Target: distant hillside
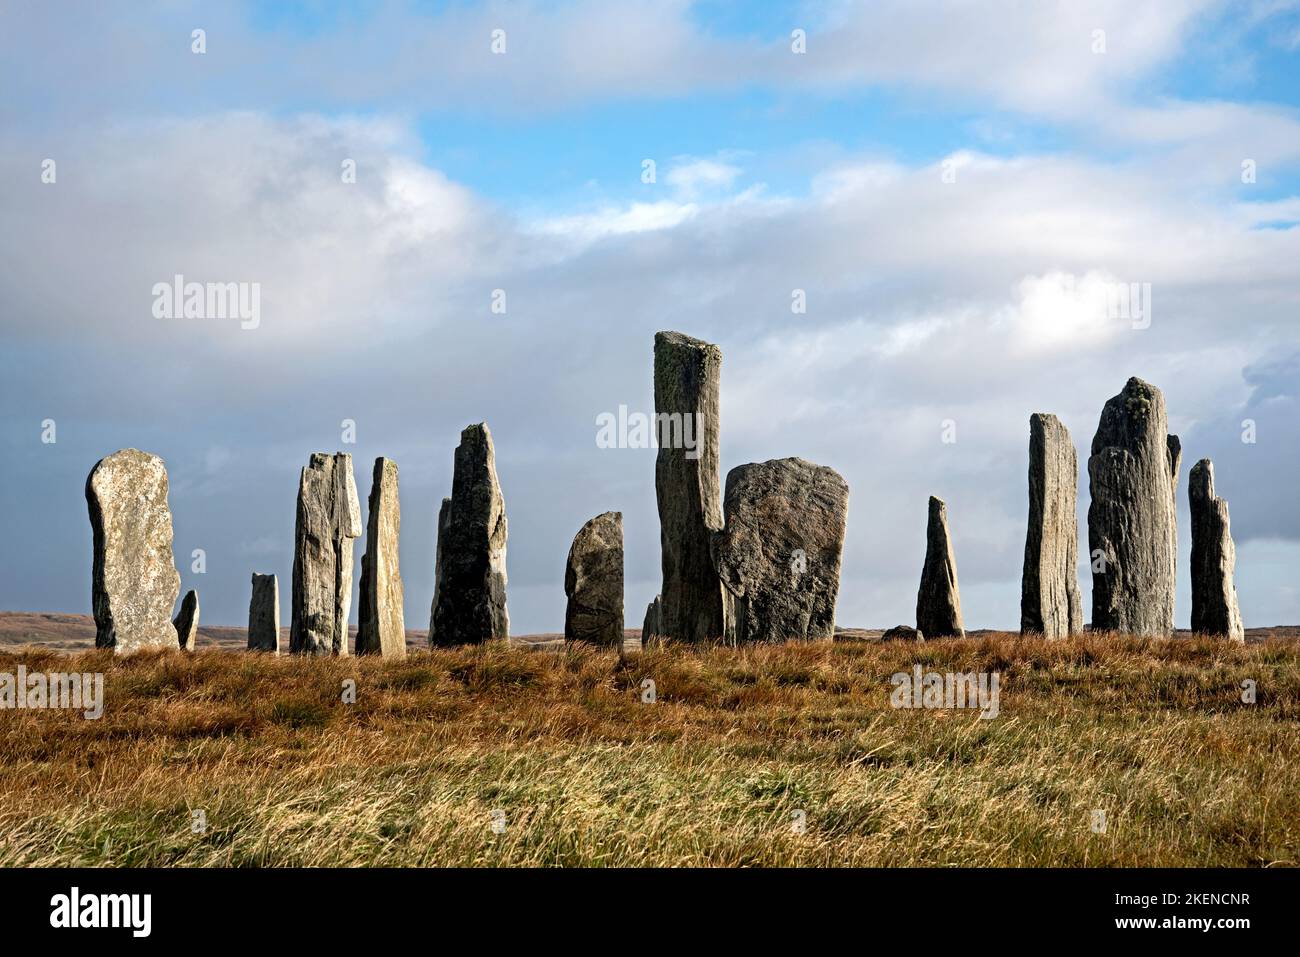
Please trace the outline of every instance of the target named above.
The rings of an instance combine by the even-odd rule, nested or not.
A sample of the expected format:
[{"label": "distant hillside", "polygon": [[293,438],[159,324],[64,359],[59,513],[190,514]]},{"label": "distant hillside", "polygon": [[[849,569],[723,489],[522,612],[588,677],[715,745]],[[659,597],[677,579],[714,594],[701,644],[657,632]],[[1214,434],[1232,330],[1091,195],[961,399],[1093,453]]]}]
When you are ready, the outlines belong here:
[{"label": "distant hillside", "polygon": [[[14,650],[27,645],[68,652],[85,651],[94,647],[95,626],[91,616],[57,613],[17,612],[0,612],[0,649]],[[246,648],[246,629],[233,626],[206,626],[201,624],[199,631],[199,646],[238,650]],[[1263,641],[1271,637],[1300,640],[1300,625],[1247,629],[1247,642]],[[871,641],[880,637],[882,629],[837,629],[836,640],[854,640]],[[543,646],[562,639],[560,632],[547,634],[511,636],[518,642],[534,646]],[[427,629],[407,629],[407,648],[427,647]],[[282,648],[288,649],[289,630],[288,626],[281,628]],[[969,637],[981,637],[992,630],[968,630]],[[627,637],[640,638],[640,631],[628,629],[625,633]],[[355,640],[356,628],[352,627],[349,632]]]}]

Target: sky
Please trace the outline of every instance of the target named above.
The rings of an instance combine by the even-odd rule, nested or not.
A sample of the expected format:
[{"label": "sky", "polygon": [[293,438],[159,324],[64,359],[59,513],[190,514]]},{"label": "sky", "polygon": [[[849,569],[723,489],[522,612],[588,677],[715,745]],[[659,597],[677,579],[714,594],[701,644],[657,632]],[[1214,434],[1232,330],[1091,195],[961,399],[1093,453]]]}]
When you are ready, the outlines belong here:
[{"label": "sky", "polygon": [[[0,610],[90,613],[91,545],[84,480],[100,457],[131,446],[166,460],[182,589],[198,588],[204,624],[246,624],[251,572],[279,574],[287,625],[298,473],[314,451],[352,453],[364,510],[375,456],[399,463],[407,627],[425,628],[433,587],[434,528],[462,427],[489,423],[509,521],[508,606],[515,634],[562,631],[564,562],[575,532],[594,514],[624,513],[627,624],[638,627],[660,579],[653,449],[599,447],[598,419],[619,409],[653,412],[652,335],[671,328],[721,346],[721,468],[794,455],[837,469],[851,489],[837,623],[868,628],[913,622],[930,494],[946,499],[967,627],[1018,628],[1030,414],[1058,414],[1080,451],[1080,579],[1088,612],[1086,456],[1103,404],[1135,374],[1163,389],[1182,448],[1177,624],[1189,623],[1187,469],[1208,456],[1230,507],[1246,627],[1300,623],[1300,4],[1286,0],[789,3],[700,2],[450,3],[0,2],[0,504],[8,533],[0,557]],[[258,291],[257,321],[160,313],[156,288],[176,277]],[[1150,306],[1136,322],[1115,306],[1122,288]]]}]

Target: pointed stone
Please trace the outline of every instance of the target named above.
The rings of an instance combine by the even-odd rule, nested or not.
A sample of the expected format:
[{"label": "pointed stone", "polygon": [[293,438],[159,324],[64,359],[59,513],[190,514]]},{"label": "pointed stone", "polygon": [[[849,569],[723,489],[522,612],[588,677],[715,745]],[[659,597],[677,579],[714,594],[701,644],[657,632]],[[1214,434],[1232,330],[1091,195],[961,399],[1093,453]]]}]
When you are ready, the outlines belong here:
[{"label": "pointed stone", "polygon": [[926,638],[965,637],[955,562],[948,525],[945,503],[932,495],[929,500],[927,532],[927,547],[917,602],[917,628]]},{"label": "pointed stone", "polygon": [[191,651],[195,650],[198,631],[200,609],[196,590],[191,590],[186,593],[177,616],[173,621],[173,625],[176,631],[179,648],[183,650]]},{"label": "pointed stone", "polygon": [[662,627],[665,635],[681,641],[695,642],[731,637],[733,625],[729,593],[723,588],[711,556],[711,537],[723,527],[719,470],[720,348],[677,332],[658,332],[654,343],[654,386],[658,451],[656,463],[656,494],[661,527],[662,601]]},{"label": "pointed stone", "polygon": [[1165,399],[1159,390],[1138,378],[1131,378],[1121,393],[1106,402],[1092,446],[1088,465],[1091,499],[1088,515],[1089,549],[1093,571],[1092,628],[1148,637],[1165,637],[1173,634],[1176,560],[1176,488],[1182,450],[1176,436],[1168,435]]},{"label": "pointed stone", "polygon": [[356,654],[379,654],[384,657],[404,658],[406,654],[403,599],[404,593],[399,562],[400,518],[397,464],[390,459],[379,457],[375,462],[368,508],[367,543],[362,561]]},{"label": "pointed stone", "polygon": [[1077,482],[1078,471],[1077,454],[1066,427],[1053,415],[1035,412],[1030,421],[1031,430],[1028,479],[1029,493],[1029,512],[1022,581],[1021,632],[1059,638],[1082,633],[1083,627],[1081,597],[1078,581]]},{"label": "pointed stone", "polygon": [[1176,435],[1169,435],[1167,439],[1167,456],[1170,469],[1171,491],[1173,500],[1172,505],[1171,542],[1170,555],[1171,565],[1169,575],[1175,589],[1177,580],[1177,495],[1182,457],[1182,450],[1180,438]]},{"label": "pointed stone", "polygon": [[833,638],[849,492],[846,481],[834,470],[795,457],[743,465],[729,471],[726,484],[724,530],[714,535],[714,553],[719,576],[733,598],[735,639],[746,643]]},{"label": "pointed stone", "polygon": [[578,640],[603,645],[621,647],[624,636],[624,561],[622,513],[606,512],[588,521],[576,535],[567,558],[564,584],[567,601],[565,621],[565,640]]},{"label": "pointed stone", "polygon": [[1191,513],[1191,573],[1192,595],[1191,630],[1196,633],[1226,636],[1236,643],[1245,643],[1245,633],[1234,582],[1235,548],[1231,533],[1227,501],[1215,495],[1213,465],[1210,459],[1202,459],[1191,470],[1189,481],[1189,494]]},{"label": "pointed stone", "polygon": [[295,654],[348,656],[348,626],[353,578],[353,541],[361,535],[360,508],[353,476],[351,454],[341,452],[333,455],[315,452],[301,474],[296,523],[290,650]]},{"label": "pointed stone", "polygon": [[93,538],[92,607],[96,625],[96,646],[126,653],[148,648],[177,648],[177,634],[170,618],[181,584],[172,553],[173,527],[168,502],[168,478],[162,458],[136,449],[124,449],[102,459],[89,474],[85,489]]},{"label": "pointed stone", "polygon": [[428,641],[431,648],[438,644],[435,637],[435,622],[436,612],[440,596],[442,576],[442,560],[443,544],[450,516],[451,498],[443,498],[441,504],[437,522],[434,577],[435,582],[433,599],[431,605]]},{"label": "pointed stone", "polygon": [[657,595],[655,599],[648,604],[643,624],[641,641],[643,647],[647,646],[651,638],[662,634],[662,606],[661,597]]},{"label": "pointed stone", "polygon": [[509,625],[506,601],[506,567],[507,523],[504,500],[497,477],[493,442],[488,427],[482,423],[465,427],[456,450],[452,491],[445,527],[439,534],[437,581],[438,598],[431,621],[431,643],[444,646],[508,638]]},{"label": "pointed stone", "polygon": [[277,576],[273,574],[266,575],[253,573],[251,580],[252,587],[249,611],[247,650],[269,652],[278,656],[280,652],[281,631],[280,624],[280,608]]}]

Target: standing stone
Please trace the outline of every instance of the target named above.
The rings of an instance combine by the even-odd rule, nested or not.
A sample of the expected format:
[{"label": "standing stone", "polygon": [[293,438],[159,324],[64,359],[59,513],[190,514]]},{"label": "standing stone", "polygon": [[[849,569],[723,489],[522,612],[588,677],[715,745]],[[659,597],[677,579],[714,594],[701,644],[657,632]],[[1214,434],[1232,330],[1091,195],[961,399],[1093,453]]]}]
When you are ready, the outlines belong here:
[{"label": "standing stone", "polygon": [[1093,628],[1149,637],[1161,637],[1173,634],[1176,560],[1176,488],[1182,450],[1176,436],[1168,435],[1165,399],[1159,390],[1136,377],[1130,379],[1121,393],[1106,402],[1092,446],[1088,467],[1090,481],[1089,546],[1093,570]]},{"label": "standing stone", "polygon": [[898,625],[884,631],[881,636],[880,642],[902,641],[925,642],[925,637],[922,631],[907,625]]},{"label": "standing stone", "polygon": [[932,495],[929,500],[926,553],[917,600],[917,628],[926,638],[965,637],[955,562],[949,531],[945,503]]},{"label": "standing stone", "polygon": [[1215,495],[1213,465],[1210,459],[1202,459],[1190,470],[1189,493],[1192,530],[1191,567],[1192,601],[1191,626],[1192,632],[1225,636],[1235,642],[1244,643],[1245,635],[1234,582],[1235,548],[1231,533],[1227,501]]},{"label": "standing stone", "polygon": [[730,471],[726,480],[724,529],[714,535],[714,551],[719,577],[734,599],[734,636],[741,642],[778,642],[795,639],[833,639],[834,615],[838,591],[849,493],[846,481],[834,470],[796,457],[738,466]]},{"label": "standing stone", "polygon": [[676,332],[658,332],[654,343],[654,387],[658,449],[656,464],[656,494],[661,527],[661,558],[663,578],[661,592],[663,633],[678,640],[693,642],[732,637],[731,601],[718,576],[711,554],[712,537],[723,525],[719,471],[720,348]]},{"label": "standing stone", "polygon": [[652,637],[662,634],[662,606],[661,597],[657,595],[655,599],[648,604],[642,630],[642,646],[646,647]]},{"label": "standing stone", "polygon": [[173,625],[176,630],[179,648],[183,650],[191,651],[195,650],[199,621],[200,609],[196,590],[191,590],[186,593],[177,616],[173,621]]},{"label": "standing stone", "polygon": [[430,611],[430,620],[428,636],[429,646],[433,647],[437,645],[435,637],[435,617],[441,591],[443,543],[449,521],[451,498],[443,498],[440,508],[437,522],[434,578],[435,582],[433,598]]},{"label": "standing stone", "polygon": [[252,589],[249,611],[247,650],[270,652],[278,656],[280,652],[280,608],[277,576],[273,574],[266,575],[253,573],[251,581]]},{"label": "standing stone", "polygon": [[440,528],[436,575],[437,600],[433,612],[430,631],[431,644],[445,646],[508,638],[509,626],[506,602],[506,567],[507,523],[504,501],[497,477],[493,441],[486,423],[465,427],[455,454],[452,495],[446,510],[446,525]]},{"label": "standing stone", "polygon": [[348,625],[353,577],[353,540],[361,535],[360,508],[355,485],[350,453],[313,453],[308,467],[302,470],[298,497],[294,560],[290,651],[295,654],[347,656],[348,652]]},{"label": "standing stone", "polygon": [[1051,638],[1062,638],[1081,633],[1084,627],[1077,571],[1078,548],[1077,533],[1077,454],[1066,427],[1053,415],[1035,412],[1030,419],[1031,430],[1028,479],[1029,491],[1029,513],[1022,581],[1021,631]]},{"label": "standing stone", "polygon": [[391,459],[376,458],[368,507],[367,544],[362,560],[358,633],[356,645],[357,654],[379,654],[384,657],[405,658],[406,652],[403,600],[404,594],[399,564],[400,515],[397,465]]},{"label": "standing stone", "polygon": [[[1171,479],[1171,489],[1173,501],[1176,507],[1178,481],[1182,457],[1182,449],[1179,437],[1171,434],[1167,436],[1167,456]],[[1176,524],[1172,532],[1176,541]]]},{"label": "standing stone", "polygon": [[90,472],[85,489],[93,538],[92,607],[96,625],[96,646],[127,653],[146,648],[176,648],[178,637],[170,616],[180,589],[180,576],[175,567],[172,549],[173,530],[168,501],[168,478],[162,458],[136,449],[124,449],[102,459]]},{"label": "standing stone", "polygon": [[564,587],[568,599],[565,620],[565,640],[579,640],[601,645],[621,646],[624,636],[624,559],[622,513],[606,512],[588,521],[576,535],[567,558]]},{"label": "standing stone", "polygon": [[1171,538],[1170,559],[1171,563],[1170,572],[1170,579],[1176,589],[1177,573],[1177,493],[1182,457],[1181,441],[1177,435],[1168,435],[1167,440],[1167,449],[1171,480],[1172,509],[1171,513],[1173,517],[1170,532]]}]

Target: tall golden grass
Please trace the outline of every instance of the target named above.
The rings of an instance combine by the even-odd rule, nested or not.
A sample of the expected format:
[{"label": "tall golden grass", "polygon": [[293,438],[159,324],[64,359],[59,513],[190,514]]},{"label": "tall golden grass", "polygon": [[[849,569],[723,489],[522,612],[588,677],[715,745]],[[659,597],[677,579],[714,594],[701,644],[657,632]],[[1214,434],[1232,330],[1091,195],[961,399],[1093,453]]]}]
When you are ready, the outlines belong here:
[{"label": "tall golden grass", "polygon": [[[136,655],[28,653],[0,655],[0,670],[104,672],[107,707],[99,721],[55,711],[0,711],[0,864],[8,866],[696,865],[1293,866],[1300,856],[1300,644],[1278,640],[1242,647],[1195,637],[1153,641],[1099,634],[1061,642],[995,636],[921,644],[819,643],[739,648],[656,646],[622,661],[615,652],[584,647],[532,652],[499,645],[416,653],[406,660],[277,658],[224,651]],[[891,709],[889,677],[918,663],[931,671],[1000,673],[1000,715],[983,721],[975,711]],[[655,680],[657,701],[641,703],[644,678]],[[1256,703],[1241,701],[1244,680],[1257,682]],[[356,703],[342,702],[347,680],[356,681]],[[1097,810],[1106,812],[1105,832],[1092,829]]]}]

